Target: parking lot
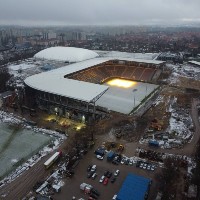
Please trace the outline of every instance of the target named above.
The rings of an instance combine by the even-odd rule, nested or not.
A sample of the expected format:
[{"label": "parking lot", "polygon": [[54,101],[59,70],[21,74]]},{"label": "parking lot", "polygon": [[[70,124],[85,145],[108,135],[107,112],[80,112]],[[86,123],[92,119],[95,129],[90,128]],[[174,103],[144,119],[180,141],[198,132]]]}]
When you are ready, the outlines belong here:
[{"label": "parking lot", "polygon": [[[156,186],[156,182],[154,181],[156,173],[160,170],[159,168],[151,169],[152,165],[148,165],[147,163],[138,163],[136,168],[136,162],[131,165],[121,164],[117,165],[107,161],[106,157],[105,155],[103,160],[97,159],[94,153],[94,149],[85,155],[77,167],[76,167],[74,176],[72,178],[68,178],[64,180],[65,184],[62,188],[61,192],[54,195],[52,199],[59,200],[65,200],[63,199],[70,200],[74,195],[77,199],[82,198],[86,200],[89,198],[89,194],[84,194],[84,191],[80,190],[80,183],[86,183],[93,186],[101,195],[97,198],[100,200],[108,200],[112,198],[120,189],[124,180],[129,173],[133,173],[149,178],[153,180],[151,187],[155,191]],[[88,170],[87,172],[88,165],[94,165],[94,163],[97,167],[96,171],[97,175],[95,179],[88,178]],[[108,169],[112,173],[112,177],[108,178],[108,183],[105,185],[99,182],[100,179]],[[112,184],[111,181],[114,173],[117,169],[121,172],[116,177],[116,181]],[[154,199],[156,194],[149,194],[149,199]],[[150,170],[146,167],[150,166]]]}]

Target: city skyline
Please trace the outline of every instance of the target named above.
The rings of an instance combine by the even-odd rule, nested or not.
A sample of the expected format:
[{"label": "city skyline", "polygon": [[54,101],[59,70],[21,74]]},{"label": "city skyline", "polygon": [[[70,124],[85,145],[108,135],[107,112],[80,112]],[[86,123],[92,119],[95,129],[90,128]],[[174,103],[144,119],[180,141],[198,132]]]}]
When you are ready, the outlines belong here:
[{"label": "city skyline", "polygon": [[200,3],[198,0],[186,1],[188,0],[168,0],[170,1],[158,0],[143,1],[135,0],[126,0],[122,1],[118,0],[111,0],[107,1],[103,0],[99,1],[85,0],[83,1],[79,0],[75,0],[72,2],[61,0],[54,2],[50,2],[46,0],[40,1],[37,0],[33,1],[17,0],[19,1],[9,0],[1,3],[0,14],[0,25],[18,25],[31,26],[40,25],[38,26],[47,25],[172,25],[196,23],[200,23],[200,15],[199,11]]}]

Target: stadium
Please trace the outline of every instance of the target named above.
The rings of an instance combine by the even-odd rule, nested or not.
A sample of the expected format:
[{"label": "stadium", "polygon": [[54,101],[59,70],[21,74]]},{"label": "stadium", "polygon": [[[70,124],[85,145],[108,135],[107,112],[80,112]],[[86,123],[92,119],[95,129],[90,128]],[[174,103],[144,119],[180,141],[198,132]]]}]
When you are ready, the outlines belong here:
[{"label": "stadium", "polygon": [[155,60],[147,60],[116,56],[109,57],[99,56],[96,52],[89,50],[71,47],[51,47],[40,52],[35,55],[36,60],[37,59],[59,60],[57,61],[65,63],[67,65],[47,72],[43,72],[29,77],[25,79],[25,83],[28,89],[32,90],[38,106],[41,109],[46,110],[50,113],[55,113],[56,115],[79,119],[84,121],[92,118],[97,119],[103,118],[107,113],[112,111],[125,114],[129,114],[145,100],[150,95],[160,86],[156,84],[163,68],[164,62]]}]

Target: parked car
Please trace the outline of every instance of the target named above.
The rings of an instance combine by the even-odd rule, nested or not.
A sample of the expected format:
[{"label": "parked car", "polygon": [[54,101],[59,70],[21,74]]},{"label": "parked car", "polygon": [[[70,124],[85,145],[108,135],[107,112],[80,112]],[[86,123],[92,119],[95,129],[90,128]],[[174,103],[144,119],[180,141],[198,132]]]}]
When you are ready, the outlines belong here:
[{"label": "parked car", "polygon": [[96,154],[96,158],[100,160],[103,160],[105,158],[103,156],[97,155]]},{"label": "parked car", "polygon": [[92,188],[91,191],[93,193],[98,196],[100,196],[100,194],[96,189]]},{"label": "parked car", "polygon": [[111,179],[111,183],[114,183],[115,182],[117,178],[115,177],[114,177]]},{"label": "parked car", "polygon": [[115,194],[112,199],[112,200],[116,200],[117,199],[117,195]]},{"label": "parked car", "polygon": [[95,198],[93,199],[97,199],[99,197],[93,193],[90,193],[90,197]]},{"label": "parked car", "polygon": [[104,175],[100,178],[99,182],[102,183],[104,181],[105,177]]},{"label": "parked car", "polygon": [[147,163],[144,163],[143,168],[144,169],[148,168],[147,167]]},{"label": "parked car", "polygon": [[119,165],[119,162],[116,160],[114,160],[113,159],[112,164]]},{"label": "parked car", "polygon": [[132,166],[133,164],[133,160],[130,159],[129,164],[130,165]]},{"label": "parked car", "polygon": [[121,161],[121,164],[124,164],[126,160],[126,158],[124,156]]},{"label": "parked car", "polygon": [[108,184],[108,180],[110,180],[106,177],[103,182],[104,185],[107,185]]},{"label": "parked car", "polygon": [[120,172],[119,170],[116,170],[114,174],[114,176],[118,176]]},{"label": "parked car", "polygon": [[144,163],[142,162],[140,162],[140,166],[138,167],[143,168]]},{"label": "parked car", "polygon": [[91,178],[93,176],[94,172],[90,171],[87,175],[87,178]]},{"label": "parked car", "polygon": [[107,178],[110,178],[112,176],[112,172],[110,172],[107,174]]},{"label": "parked car", "polygon": [[151,164],[148,164],[147,166],[147,170],[151,170]]},{"label": "parked car", "polygon": [[151,167],[151,171],[154,171],[156,167],[154,166],[156,165],[152,165]]},{"label": "parked car", "polygon": [[104,176],[108,177],[106,176],[110,173],[109,172],[107,169],[104,173]]},{"label": "parked car", "polygon": [[95,172],[97,168],[96,164],[95,166],[94,164],[91,169],[92,172]]},{"label": "parked car", "polygon": [[130,159],[126,159],[128,160],[125,160],[125,165],[129,165],[129,163]]},{"label": "parked car", "polygon": [[136,166],[136,167],[140,167],[141,161],[137,161]]},{"label": "parked car", "polygon": [[95,179],[97,177],[97,173],[95,173],[92,175],[92,179]]},{"label": "parked car", "polygon": [[88,172],[91,170],[92,166],[93,165],[89,165],[87,169]]}]

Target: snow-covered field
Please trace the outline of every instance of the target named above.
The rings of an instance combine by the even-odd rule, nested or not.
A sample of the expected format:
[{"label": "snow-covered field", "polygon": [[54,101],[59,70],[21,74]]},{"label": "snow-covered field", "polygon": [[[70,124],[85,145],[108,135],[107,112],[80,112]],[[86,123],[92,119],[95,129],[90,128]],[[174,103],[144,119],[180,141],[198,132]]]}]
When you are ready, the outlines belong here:
[{"label": "snow-covered field", "polygon": [[19,128],[15,128],[4,123],[0,123],[0,130],[1,128],[0,137],[0,156],[1,160],[0,165],[0,176],[2,176],[9,172],[13,170],[24,161],[32,154],[39,151],[44,145],[49,143],[51,139],[49,136],[43,134],[37,133],[31,130],[23,129]]},{"label": "snow-covered field", "polygon": [[158,86],[159,85],[145,83],[139,82],[135,82],[136,84],[128,88],[123,88],[115,86],[110,86],[109,84],[109,88],[108,91],[95,103],[98,105],[107,108],[110,110],[126,114],[128,114],[136,107],[140,104],[143,99],[155,90]]}]

